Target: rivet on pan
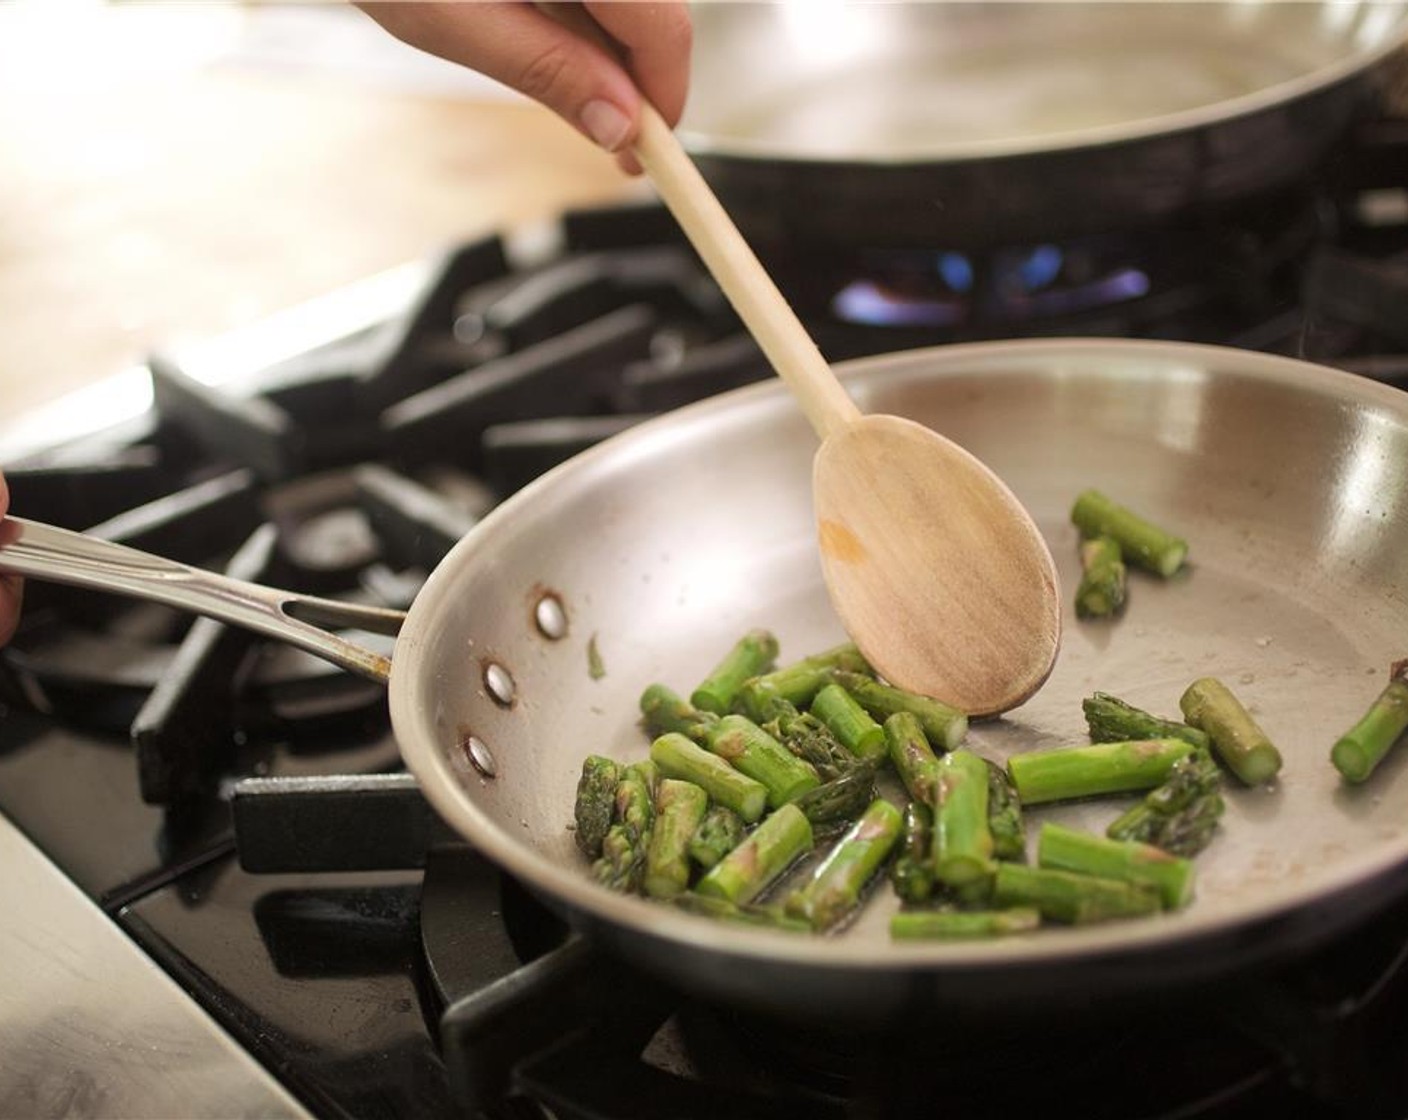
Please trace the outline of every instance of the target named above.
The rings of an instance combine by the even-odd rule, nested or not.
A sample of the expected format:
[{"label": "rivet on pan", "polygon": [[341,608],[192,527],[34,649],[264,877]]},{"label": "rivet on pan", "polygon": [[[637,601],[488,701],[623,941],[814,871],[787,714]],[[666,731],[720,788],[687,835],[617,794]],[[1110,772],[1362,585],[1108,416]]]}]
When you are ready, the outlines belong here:
[{"label": "rivet on pan", "polygon": [[538,601],[535,608],[535,621],[540,632],[546,637],[552,640],[560,640],[567,635],[567,618],[565,609],[561,600],[556,594],[550,592],[543,595]]},{"label": "rivet on pan", "polygon": [[476,736],[470,735],[465,738],[461,744],[465,755],[477,771],[485,777],[491,779],[497,777],[497,771],[494,759],[487,746]]},{"label": "rivet on pan", "polygon": [[512,675],[502,666],[495,662],[489,662],[484,666],[483,677],[485,686],[491,697],[502,707],[510,707],[514,699],[516,688]]}]

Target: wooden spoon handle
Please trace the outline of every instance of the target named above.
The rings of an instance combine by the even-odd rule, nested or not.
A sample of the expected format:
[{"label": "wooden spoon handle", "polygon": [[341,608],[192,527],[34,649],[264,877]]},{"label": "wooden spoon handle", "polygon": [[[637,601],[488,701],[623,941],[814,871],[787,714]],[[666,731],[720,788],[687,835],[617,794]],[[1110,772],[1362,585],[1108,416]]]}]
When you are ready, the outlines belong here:
[{"label": "wooden spoon handle", "polygon": [[[653,106],[642,98],[640,135],[632,150],[703,261],[775,369],[788,386],[821,440],[861,415],[817,347],[680,144]],[[619,46],[581,3],[535,3],[537,10],[600,47],[619,62],[623,58]]]},{"label": "wooden spoon handle", "polygon": [[861,414],[799,320],[668,126],[649,103],[642,103],[641,135],[633,150],[658,191],[713,276],[778,373],[791,390],[820,439],[857,419]]}]

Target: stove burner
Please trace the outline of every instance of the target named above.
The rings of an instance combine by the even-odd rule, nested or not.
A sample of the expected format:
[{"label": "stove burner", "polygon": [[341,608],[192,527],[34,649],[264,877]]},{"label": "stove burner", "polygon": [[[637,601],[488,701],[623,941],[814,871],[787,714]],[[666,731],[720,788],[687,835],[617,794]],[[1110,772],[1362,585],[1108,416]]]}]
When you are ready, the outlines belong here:
[{"label": "stove burner", "polygon": [[872,268],[883,280],[862,277],[847,284],[832,298],[831,309],[840,321],[866,325],[944,328],[961,326],[983,315],[1006,324],[1057,318],[1100,308],[1112,307],[1149,294],[1150,276],[1140,267],[1110,266],[1053,245],[1041,245],[1026,249],[997,251],[981,264],[975,264],[972,254],[948,251],[931,254],[876,254]]}]

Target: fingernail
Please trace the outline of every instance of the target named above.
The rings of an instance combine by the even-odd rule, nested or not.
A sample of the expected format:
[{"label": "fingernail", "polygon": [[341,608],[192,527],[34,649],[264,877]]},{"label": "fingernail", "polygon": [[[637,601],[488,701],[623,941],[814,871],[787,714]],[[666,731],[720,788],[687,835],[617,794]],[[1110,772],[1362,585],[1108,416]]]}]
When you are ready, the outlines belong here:
[{"label": "fingernail", "polygon": [[622,146],[631,126],[629,118],[616,106],[608,101],[597,99],[588,102],[582,109],[580,119],[582,126],[595,142],[608,151],[615,152]]}]

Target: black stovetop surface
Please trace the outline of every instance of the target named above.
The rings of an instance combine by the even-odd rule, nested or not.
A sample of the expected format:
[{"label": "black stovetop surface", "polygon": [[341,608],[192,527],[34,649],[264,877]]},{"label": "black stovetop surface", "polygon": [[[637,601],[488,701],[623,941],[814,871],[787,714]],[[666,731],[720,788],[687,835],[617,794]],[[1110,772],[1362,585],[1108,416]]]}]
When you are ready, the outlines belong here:
[{"label": "black stovetop surface", "polygon": [[[402,783],[381,691],[311,661],[170,613],[69,590],[31,587],[22,633],[0,657],[0,808],[318,1116],[367,1118],[411,1116],[776,1117],[1007,1116],[1058,1101],[1087,1117],[1408,1116],[1407,899],[1389,900],[1377,918],[1314,956],[1221,993],[1195,992],[1112,1022],[1091,1006],[1015,1030],[999,1021],[915,1038],[791,1032],[620,972],[502,874],[442,835]],[[444,551],[492,505],[559,460],[649,415],[767,375],[767,367],[660,209],[630,207],[563,215],[561,247],[544,261],[517,263],[496,236],[455,248],[431,266],[422,290],[384,323],[241,379],[240,394],[209,389],[167,358],[152,359],[156,406],[142,419],[5,465],[15,512],[304,590],[403,606]],[[1307,357],[1408,387],[1408,223],[1374,219],[1364,197],[1408,183],[1408,135],[1398,122],[1378,122],[1350,141],[1317,182],[1239,213],[1192,216],[1186,226],[1063,246],[1002,247],[958,260],[942,248],[817,261],[796,253],[770,262],[831,358],[980,337],[1095,334],[1217,342]],[[360,775],[384,797],[385,828],[402,839],[391,867],[363,863],[350,842],[316,858],[263,861],[273,809],[246,777]],[[365,817],[312,780],[302,814],[311,833]]]}]

